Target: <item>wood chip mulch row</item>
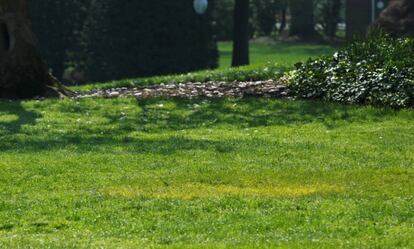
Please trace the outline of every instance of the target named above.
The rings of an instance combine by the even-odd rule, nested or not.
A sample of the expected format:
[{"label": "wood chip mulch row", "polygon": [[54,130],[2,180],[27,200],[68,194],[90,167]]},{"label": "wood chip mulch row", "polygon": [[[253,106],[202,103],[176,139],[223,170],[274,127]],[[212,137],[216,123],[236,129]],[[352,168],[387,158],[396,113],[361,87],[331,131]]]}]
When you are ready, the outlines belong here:
[{"label": "wood chip mulch row", "polygon": [[272,80],[265,80],[267,81],[235,82],[214,82],[212,81],[203,83],[199,82],[192,82],[181,84],[162,84],[158,85],[132,88],[116,88],[104,90],[96,90],[85,93],[80,93],[74,98],[92,98],[90,97],[109,98],[126,97],[133,96],[137,98],[175,97],[184,97],[188,98],[205,97],[209,98],[220,97],[245,97],[250,96],[284,98],[289,98],[289,91],[286,86]]}]

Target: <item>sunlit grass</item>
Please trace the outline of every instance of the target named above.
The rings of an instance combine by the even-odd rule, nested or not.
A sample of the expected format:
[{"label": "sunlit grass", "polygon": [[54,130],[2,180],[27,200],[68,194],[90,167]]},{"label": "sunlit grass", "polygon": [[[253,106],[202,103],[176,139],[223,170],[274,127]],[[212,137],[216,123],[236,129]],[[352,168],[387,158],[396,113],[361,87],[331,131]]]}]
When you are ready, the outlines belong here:
[{"label": "sunlit grass", "polygon": [[0,112],[0,122],[8,123],[9,122],[14,122],[18,120],[20,118],[17,115],[11,114],[12,115],[8,114],[2,115]]},{"label": "sunlit grass", "polygon": [[[250,63],[253,65],[265,65],[269,63],[277,63],[288,68],[301,61],[305,61],[313,57],[313,58],[328,54],[332,54],[337,49],[328,45],[313,44],[277,42],[266,42],[254,41],[250,43]],[[232,54],[232,42],[219,42],[220,58],[219,63],[220,69],[224,69],[230,67]]]},{"label": "sunlit grass", "polygon": [[0,101],[0,248],[301,248],[410,248],[414,240],[414,168],[414,112],[410,110],[395,110],[340,105],[317,102],[288,101],[255,98],[239,99],[155,99],[143,101],[120,99],[53,100],[20,102],[14,101]]},{"label": "sunlit grass", "polygon": [[307,186],[270,186],[250,187],[226,185],[214,185],[199,183],[187,183],[187,184],[175,186],[165,186],[161,188],[153,189],[139,189],[132,186],[110,188],[104,192],[108,193],[111,196],[132,198],[143,197],[158,198],[175,199],[190,200],[198,198],[219,198],[235,196],[244,197],[300,197],[313,194],[333,193],[341,191],[340,187],[323,185]]}]

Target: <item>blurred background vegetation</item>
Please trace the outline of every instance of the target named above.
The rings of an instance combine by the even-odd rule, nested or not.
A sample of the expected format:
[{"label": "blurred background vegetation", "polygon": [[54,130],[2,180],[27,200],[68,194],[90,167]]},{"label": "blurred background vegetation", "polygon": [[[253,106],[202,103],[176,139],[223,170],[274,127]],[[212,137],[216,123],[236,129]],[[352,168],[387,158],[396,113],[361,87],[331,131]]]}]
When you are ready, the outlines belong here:
[{"label": "blurred background vegetation", "polygon": [[[126,1],[114,0],[44,0],[31,2],[33,26],[39,38],[39,45],[43,56],[56,76],[67,84],[79,84],[87,82],[190,72],[197,70],[229,67],[233,33],[233,20],[234,0],[210,0],[207,14],[197,15],[193,9],[193,0],[167,1],[155,0]],[[276,57],[293,65],[295,60],[330,52],[329,46],[333,44],[341,44],[345,37],[345,0],[251,0],[250,5],[249,27],[251,42],[251,59],[253,64],[259,63],[274,62]]]}]

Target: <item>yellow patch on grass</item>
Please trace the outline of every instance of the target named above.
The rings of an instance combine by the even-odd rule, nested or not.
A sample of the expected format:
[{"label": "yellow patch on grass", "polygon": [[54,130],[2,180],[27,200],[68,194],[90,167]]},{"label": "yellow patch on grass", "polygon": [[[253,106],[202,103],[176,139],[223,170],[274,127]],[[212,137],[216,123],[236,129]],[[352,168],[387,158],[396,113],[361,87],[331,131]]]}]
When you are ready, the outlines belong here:
[{"label": "yellow patch on grass", "polygon": [[146,189],[132,186],[122,187],[113,187],[106,189],[105,193],[115,197],[123,197],[128,198],[145,197],[188,200],[198,198],[214,198],[230,196],[272,197],[298,197],[315,194],[334,193],[343,192],[341,187],[323,184],[317,185],[300,185],[278,186],[266,186],[244,187],[229,185],[214,185],[199,183],[188,183],[180,186],[159,187],[155,189]]},{"label": "yellow patch on grass", "polygon": [[1,114],[0,112],[0,122],[5,123],[9,123],[17,121],[19,118],[19,116],[12,114]]}]

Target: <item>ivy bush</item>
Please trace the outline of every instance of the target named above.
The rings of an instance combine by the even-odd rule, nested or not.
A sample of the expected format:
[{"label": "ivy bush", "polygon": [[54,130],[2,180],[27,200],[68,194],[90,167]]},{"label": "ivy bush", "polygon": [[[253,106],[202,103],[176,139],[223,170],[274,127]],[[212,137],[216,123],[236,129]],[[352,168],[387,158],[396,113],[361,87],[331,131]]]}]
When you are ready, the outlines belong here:
[{"label": "ivy bush", "polygon": [[396,39],[375,31],[367,39],[355,42],[331,56],[325,56],[315,60],[308,60],[307,62],[296,65],[296,70],[290,72],[288,76],[288,81],[293,94],[298,97],[305,98],[321,99],[349,104],[367,104],[385,106],[396,108],[410,107],[414,105],[414,40],[411,38],[400,38]]}]

